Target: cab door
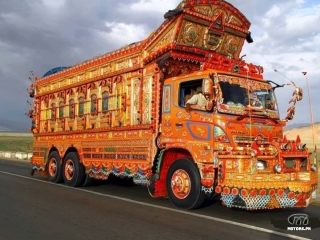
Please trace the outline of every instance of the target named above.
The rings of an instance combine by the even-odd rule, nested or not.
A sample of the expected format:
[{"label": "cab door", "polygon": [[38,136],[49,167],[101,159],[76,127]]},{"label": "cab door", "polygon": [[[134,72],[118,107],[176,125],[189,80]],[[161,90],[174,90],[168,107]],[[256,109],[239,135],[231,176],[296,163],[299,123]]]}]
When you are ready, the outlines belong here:
[{"label": "cab door", "polygon": [[206,123],[206,118],[203,118],[204,114],[208,115],[207,119],[210,119],[210,115],[204,111],[198,110],[192,110],[189,114],[186,110],[185,105],[188,98],[192,97],[197,87],[201,87],[203,78],[199,77],[195,78],[175,78],[170,84],[164,85],[163,100],[162,132],[164,136],[170,138],[174,142],[182,147],[188,140],[199,141],[209,141],[211,137],[210,124]]}]

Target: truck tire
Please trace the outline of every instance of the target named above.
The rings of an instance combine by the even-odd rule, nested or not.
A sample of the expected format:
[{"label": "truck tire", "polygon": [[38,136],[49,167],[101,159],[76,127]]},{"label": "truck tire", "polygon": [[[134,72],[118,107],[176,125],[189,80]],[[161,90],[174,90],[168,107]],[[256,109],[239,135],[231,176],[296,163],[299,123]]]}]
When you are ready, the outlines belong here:
[{"label": "truck tire", "polygon": [[73,187],[77,187],[82,186],[84,182],[86,177],[85,173],[85,169],[83,165],[79,162],[79,158],[77,153],[75,152],[70,152],[65,156],[63,164],[63,175],[64,181],[67,186]]},{"label": "truck tire", "polygon": [[175,206],[179,208],[185,209],[189,209],[189,210],[198,208],[202,205],[205,200],[205,193],[201,189],[201,178],[198,169],[192,160],[188,158],[181,158],[173,162],[169,168],[167,175],[166,184],[169,199],[171,203]]},{"label": "truck tire", "polygon": [[61,158],[60,158],[59,154],[55,151],[52,151],[49,155],[48,159],[49,159],[47,164],[48,178],[49,181],[55,183],[61,183],[63,182],[63,178],[62,167],[60,163]]}]

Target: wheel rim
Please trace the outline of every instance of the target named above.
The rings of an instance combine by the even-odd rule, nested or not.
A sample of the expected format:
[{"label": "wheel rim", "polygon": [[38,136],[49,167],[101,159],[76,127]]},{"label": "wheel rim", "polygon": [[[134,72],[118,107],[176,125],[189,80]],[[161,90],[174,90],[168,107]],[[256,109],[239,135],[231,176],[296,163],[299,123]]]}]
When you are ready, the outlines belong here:
[{"label": "wheel rim", "polygon": [[73,161],[69,159],[69,160],[66,161],[65,166],[65,176],[67,180],[71,180],[73,178],[74,172],[74,166]]},{"label": "wheel rim", "polygon": [[171,187],[173,192],[176,197],[180,199],[184,199],[189,195],[191,188],[191,180],[187,172],[181,169],[179,169],[174,172],[171,179]]},{"label": "wheel rim", "polygon": [[53,177],[56,175],[57,169],[57,162],[55,158],[51,158],[49,162],[49,174],[52,178]]}]

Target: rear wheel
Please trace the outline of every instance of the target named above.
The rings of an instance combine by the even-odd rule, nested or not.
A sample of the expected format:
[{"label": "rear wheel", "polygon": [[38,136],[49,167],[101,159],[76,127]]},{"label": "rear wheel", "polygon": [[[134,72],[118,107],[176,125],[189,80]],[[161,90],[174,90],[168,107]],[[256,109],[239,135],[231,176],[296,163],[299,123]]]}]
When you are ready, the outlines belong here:
[{"label": "rear wheel", "polygon": [[85,180],[82,186],[85,187],[91,186],[93,184],[94,180],[95,179],[88,176],[90,175],[86,174],[85,176]]},{"label": "rear wheel", "polygon": [[61,167],[60,160],[61,160],[59,154],[55,151],[54,151],[49,154],[49,160],[47,164],[48,177],[49,181],[55,183],[59,183],[63,182],[62,165]]},{"label": "rear wheel", "polygon": [[202,205],[205,200],[205,193],[201,189],[201,178],[198,169],[192,160],[187,158],[182,158],[173,162],[169,168],[167,175],[166,183],[169,199],[173,205],[179,208],[188,209],[194,209],[198,208]]},{"label": "rear wheel", "polygon": [[79,162],[79,158],[77,153],[73,152],[70,152],[65,156],[63,166],[63,176],[65,184],[72,187],[77,187],[82,186],[84,182],[86,177],[85,174],[85,169],[83,165]]}]

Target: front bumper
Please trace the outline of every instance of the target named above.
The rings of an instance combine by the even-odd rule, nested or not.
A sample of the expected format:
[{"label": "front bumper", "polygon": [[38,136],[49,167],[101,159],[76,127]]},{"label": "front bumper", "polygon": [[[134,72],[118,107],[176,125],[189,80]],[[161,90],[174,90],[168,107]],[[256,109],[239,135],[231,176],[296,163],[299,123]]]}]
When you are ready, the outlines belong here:
[{"label": "front bumper", "polygon": [[230,179],[226,179],[218,185],[215,189],[216,192],[221,194],[221,199],[224,206],[231,207],[241,208],[250,210],[263,209],[290,208],[296,208],[307,207],[316,197],[316,190],[318,187],[318,176],[317,172],[305,172],[301,173],[298,173],[292,181],[292,174],[257,174],[247,175],[237,174]]}]

